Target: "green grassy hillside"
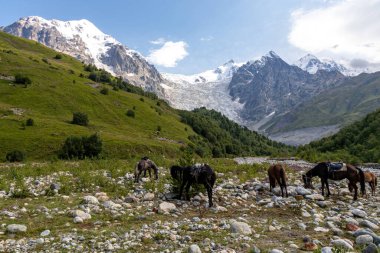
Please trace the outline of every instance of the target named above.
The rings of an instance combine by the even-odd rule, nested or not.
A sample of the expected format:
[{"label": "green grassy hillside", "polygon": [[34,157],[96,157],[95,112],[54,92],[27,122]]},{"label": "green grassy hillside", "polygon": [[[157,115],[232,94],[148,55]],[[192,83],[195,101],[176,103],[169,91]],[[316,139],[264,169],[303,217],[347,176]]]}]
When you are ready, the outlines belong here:
[{"label": "green grassy hillside", "polygon": [[[54,59],[58,53],[35,42],[22,39],[0,32],[0,161],[5,157],[6,152],[16,149],[25,151],[30,159],[45,159],[54,155],[61,146],[67,136],[74,135],[89,135],[98,132],[104,142],[104,156],[128,157],[135,154],[169,154],[176,153],[181,145],[179,142],[187,142],[187,137],[194,134],[191,128],[180,122],[180,118],[176,112],[164,103],[124,91],[114,91],[110,86],[108,95],[101,94],[100,90],[104,85],[95,83],[87,78],[89,73],[84,71],[83,64],[71,57],[63,54],[62,59]],[[90,124],[86,127],[70,124],[73,112],[78,111],[88,113]],[[9,79],[18,74],[22,74],[32,79],[32,84],[27,86],[16,84]],[[22,126],[29,117],[35,120],[35,126],[26,127]],[[135,108],[135,118],[126,116],[126,111]],[[157,136],[158,125],[161,130]]]},{"label": "green grassy hillside", "polygon": [[343,85],[328,91],[326,91],[318,95],[313,99],[302,104],[295,110],[280,117],[278,117],[270,121],[264,126],[269,133],[284,132],[304,128],[331,125],[347,125],[362,118],[367,114],[374,111],[380,107],[380,72],[370,74],[362,74],[349,80]]},{"label": "green grassy hillside", "polygon": [[[4,160],[6,153],[15,150],[25,151],[29,160],[43,160],[56,158],[59,150],[68,136],[88,136],[97,132],[103,141],[103,149],[101,156],[109,158],[128,158],[143,155],[177,157],[186,143],[199,156],[211,157],[219,157],[244,154],[249,155],[261,154],[270,155],[282,153],[289,150],[286,146],[278,144],[247,130],[235,132],[239,128],[225,117],[222,125],[211,123],[216,120],[211,114],[203,113],[202,118],[202,128],[208,122],[213,124],[212,130],[219,138],[211,141],[203,132],[196,133],[192,130],[194,126],[182,119],[184,114],[168,106],[166,102],[157,99],[155,95],[146,93],[140,89],[129,85],[119,79],[110,77],[107,72],[94,70],[93,66],[85,65],[70,56],[60,54],[38,43],[16,37],[0,32],[0,161]],[[82,126],[71,124],[73,112],[82,112],[88,114],[89,126]],[[13,78],[19,75],[27,77],[33,82],[27,85],[17,83]],[[115,89],[107,84],[94,82],[101,79],[103,74],[109,84],[122,89]],[[36,123],[32,126],[24,126],[30,117]],[[136,117],[127,117],[127,110],[132,110]],[[234,125],[232,129],[223,129],[223,124]],[[109,90],[108,94],[100,93],[105,86]],[[99,73],[99,77],[88,78],[95,73]],[[188,117],[198,112],[187,112]],[[217,149],[221,152],[211,152]]]},{"label": "green grassy hillside", "polygon": [[313,142],[308,145],[299,148],[298,152],[300,156],[307,159],[316,161],[319,160],[342,160],[349,161],[354,163],[359,162],[375,162],[380,163],[380,110],[375,111],[375,112],[368,114],[365,118],[350,125],[342,129],[335,135]]}]

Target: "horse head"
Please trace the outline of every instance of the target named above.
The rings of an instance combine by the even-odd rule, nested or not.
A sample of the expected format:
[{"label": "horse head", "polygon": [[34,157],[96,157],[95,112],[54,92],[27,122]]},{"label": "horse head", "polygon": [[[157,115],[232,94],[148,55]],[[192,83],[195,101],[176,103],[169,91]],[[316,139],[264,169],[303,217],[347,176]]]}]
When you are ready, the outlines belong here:
[{"label": "horse head", "polygon": [[173,179],[179,180],[180,176],[180,174],[179,176],[180,172],[184,169],[183,168],[177,165],[173,165],[172,167],[171,165],[170,172],[170,173]]},{"label": "horse head", "polygon": [[308,176],[307,174],[303,174],[302,177],[304,183],[304,187],[307,188],[314,189],[314,188],[312,184],[312,177]]}]

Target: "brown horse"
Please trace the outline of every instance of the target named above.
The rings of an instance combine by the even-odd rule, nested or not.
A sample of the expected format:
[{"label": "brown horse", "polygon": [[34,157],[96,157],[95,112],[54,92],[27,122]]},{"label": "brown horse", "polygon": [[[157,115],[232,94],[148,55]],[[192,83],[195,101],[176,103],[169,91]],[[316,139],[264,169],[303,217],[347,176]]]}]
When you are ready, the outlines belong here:
[{"label": "brown horse", "polygon": [[154,162],[152,161],[147,157],[143,157],[135,166],[134,181],[136,184],[137,182],[138,184],[141,173],[144,172],[144,176],[146,175],[146,171],[148,171],[150,179],[151,177],[151,169],[153,169],[155,174],[155,180],[159,179],[158,178],[158,168]]},{"label": "brown horse", "polygon": [[[374,197],[375,193],[375,192],[377,184],[377,178],[375,174],[369,171],[366,171],[364,172],[365,182],[368,182],[371,189],[371,192]],[[347,185],[351,193],[353,189],[351,186],[352,185]]]},{"label": "brown horse", "polygon": [[311,179],[316,176],[320,177],[322,185],[322,195],[324,195],[324,187],[326,184],[327,190],[327,197],[330,196],[330,192],[329,188],[328,179],[333,180],[338,180],[349,179],[349,187],[352,187],[355,191],[354,200],[357,200],[357,189],[358,191],[357,183],[360,182],[360,186],[362,195],[366,194],[365,193],[365,189],[364,172],[359,168],[349,164],[341,164],[343,168],[339,170],[332,169],[336,165],[329,162],[321,162],[307,172],[306,174],[302,175],[303,180],[305,188],[313,188]]},{"label": "brown horse", "polygon": [[284,197],[284,193],[283,189],[285,188],[286,196],[287,198],[288,196],[286,181],[286,175],[285,170],[283,166],[279,164],[269,166],[268,173],[270,185],[270,192],[276,185],[276,181],[277,181],[281,189],[282,197]]}]

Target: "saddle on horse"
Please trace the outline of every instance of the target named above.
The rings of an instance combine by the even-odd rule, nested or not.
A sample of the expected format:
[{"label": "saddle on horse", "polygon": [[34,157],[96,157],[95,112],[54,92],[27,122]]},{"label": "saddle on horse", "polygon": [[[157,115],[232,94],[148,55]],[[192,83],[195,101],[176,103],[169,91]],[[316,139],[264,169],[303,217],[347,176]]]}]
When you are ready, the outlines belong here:
[{"label": "saddle on horse", "polygon": [[328,162],[327,164],[328,168],[328,172],[331,177],[334,178],[334,172],[341,171],[346,171],[347,169],[347,168],[346,164],[342,162],[336,163]]}]

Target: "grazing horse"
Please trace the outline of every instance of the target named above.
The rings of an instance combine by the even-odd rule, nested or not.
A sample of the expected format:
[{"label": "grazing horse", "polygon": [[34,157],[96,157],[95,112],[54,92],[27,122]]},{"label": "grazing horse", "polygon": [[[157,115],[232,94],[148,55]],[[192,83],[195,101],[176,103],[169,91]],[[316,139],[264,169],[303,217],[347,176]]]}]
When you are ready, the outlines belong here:
[{"label": "grazing horse", "polygon": [[146,175],[146,171],[148,171],[150,179],[151,177],[151,170],[152,168],[155,174],[155,180],[159,179],[158,178],[158,168],[154,162],[152,161],[147,157],[143,157],[136,165],[135,167],[134,178],[134,182],[137,183],[139,182],[140,176],[142,172],[144,172],[144,176]]},{"label": "grazing horse", "polygon": [[320,177],[322,185],[322,195],[324,195],[324,187],[326,184],[327,190],[327,197],[330,196],[330,192],[329,188],[328,179],[332,180],[336,180],[349,179],[349,186],[355,190],[354,196],[354,200],[357,200],[357,190],[358,192],[357,182],[360,182],[361,192],[363,196],[365,193],[365,189],[364,172],[359,168],[349,164],[340,164],[341,169],[335,168],[338,164],[326,162],[322,162],[317,164],[314,168],[310,169],[306,174],[302,175],[303,180],[305,188],[313,188],[311,179],[316,176]]},{"label": "grazing horse", "polygon": [[[366,171],[364,172],[365,182],[368,182],[371,189],[371,192],[374,197],[375,193],[375,192],[377,184],[377,178],[375,174],[369,171]],[[348,185],[350,192],[352,192],[353,188],[352,189],[351,185]]]},{"label": "grazing horse", "polygon": [[287,198],[288,196],[286,181],[286,176],[285,169],[282,165],[278,164],[269,166],[268,173],[270,185],[270,192],[276,185],[276,181],[277,181],[281,189],[282,198],[283,196],[284,198],[284,193],[283,189],[285,188],[286,196]]},{"label": "grazing horse", "polygon": [[185,200],[189,198],[189,190],[191,185],[195,183],[196,184],[203,184],[207,190],[209,202],[209,207],[213,207],[212,196],[212,191],[214,184],[216,180],[216,174],[210,166],[206,164],[201,164],[203,165],[198,165],[183,167],[175,165],[170,168],[170,172],[173,179],[180,181],[180,186],[179,199],[181,199],[183,190],[185,187]]}]

